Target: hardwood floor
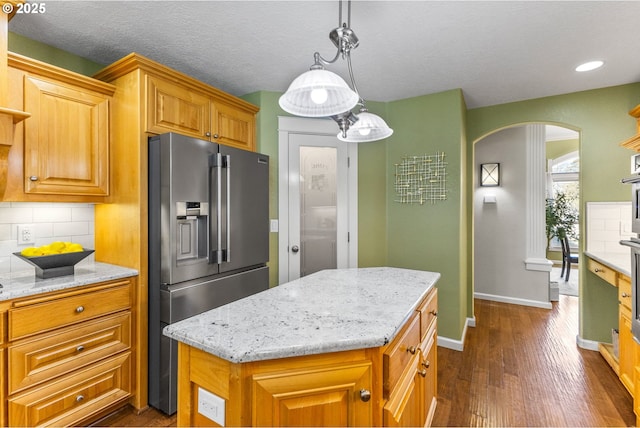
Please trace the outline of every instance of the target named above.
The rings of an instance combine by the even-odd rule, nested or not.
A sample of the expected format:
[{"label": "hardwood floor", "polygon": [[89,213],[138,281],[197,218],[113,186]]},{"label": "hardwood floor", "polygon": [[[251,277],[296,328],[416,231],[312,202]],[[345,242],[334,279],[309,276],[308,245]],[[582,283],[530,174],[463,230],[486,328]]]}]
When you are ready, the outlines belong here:
[{"label": "hardwood floor", "polygon": [[[480,300],[475,303],[476,328],[469,328],[464,353],[438,347],[438,402],[432,426],[633,426],[635,422],[631,397],[599,353],[581,349],[575,344],[578,327],[578,297],[560,296],[560,302],[554,303],[552,310],[547,310]],[[124,409],[98,422],[96,426],[176,426],[176,416],[168,417],[152,408],[137,416],[131,409]]]},{"label": "hardwood floor", "polygon": [[613,371],[597,352],[584,350],[575,345],[578,331],[578,297],[560,296],[560,301],[553,304],[553,310],[548,310],[479,300],[475,302],[476,328],[469,328],[464,353],[438,347],[438,403],[433,422],[435,426],[633,426],[635,422],[632,399]]}]

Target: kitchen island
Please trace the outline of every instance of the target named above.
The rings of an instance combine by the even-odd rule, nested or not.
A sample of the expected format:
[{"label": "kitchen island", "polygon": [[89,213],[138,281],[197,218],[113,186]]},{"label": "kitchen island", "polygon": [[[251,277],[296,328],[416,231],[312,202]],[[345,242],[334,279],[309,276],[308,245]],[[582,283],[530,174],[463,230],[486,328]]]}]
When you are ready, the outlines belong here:
[{"label": "kitchen island", "polygon": [[440,273],[393,268],[366,268],[322,271],[232,303],[166,327],[163,333],[179,342],[178,375],[178,426],[292,426],[296,425],[383,426],[423,426],[430,423],[435,408],[437,313],[437,296],[435,286],[440,277]]}]

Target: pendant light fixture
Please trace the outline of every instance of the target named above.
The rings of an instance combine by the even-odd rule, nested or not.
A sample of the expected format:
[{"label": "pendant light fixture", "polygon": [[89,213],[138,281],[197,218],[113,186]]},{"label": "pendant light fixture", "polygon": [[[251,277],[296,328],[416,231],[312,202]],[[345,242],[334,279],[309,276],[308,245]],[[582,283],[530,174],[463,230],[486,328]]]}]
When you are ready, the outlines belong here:
[{"label": "pendant light fixture", "polygon": [[[318,52],[314,52],[314,63],[309,70],[301,75],[292,82],[288,89],[279,99],[279,104],[284,111],[297,116],[312,117],[330,117],[336,121],[341,131],[338,135],[339,140],[350,142],[366,142],[380,140],[389,136],[394,132],[387,125],[383,119],[367,111],[364,100],[359,95],[352,70],[350,52],[359,45],[359,40],[350,27],[351,5],[351,0],[348,0],[348,17],[346,23],[342,23],[342,0],[339,0],[339,26],[330,32],[329,37],[337,49],[335,57],[330,60],[323,58]],[[352,88],[338,75],[325,69],[323,65],[335,63],[340,56],[347,61]],[[351,110],[360,104],[360,112],[356,116]]]}]

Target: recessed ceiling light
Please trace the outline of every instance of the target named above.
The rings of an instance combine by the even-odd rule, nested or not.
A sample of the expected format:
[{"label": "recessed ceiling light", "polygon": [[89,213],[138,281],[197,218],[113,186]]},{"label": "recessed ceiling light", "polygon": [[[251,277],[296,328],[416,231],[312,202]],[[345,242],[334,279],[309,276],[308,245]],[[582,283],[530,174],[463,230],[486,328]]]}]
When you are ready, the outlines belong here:
[{"label": "recessed ceiling light", "polygon": [[604,62],[600,60],[594,60],[596,61],[591,61],[584,63],[580,65],[575,68],[575,71],[580,72],[592,71],[603,66]]}]

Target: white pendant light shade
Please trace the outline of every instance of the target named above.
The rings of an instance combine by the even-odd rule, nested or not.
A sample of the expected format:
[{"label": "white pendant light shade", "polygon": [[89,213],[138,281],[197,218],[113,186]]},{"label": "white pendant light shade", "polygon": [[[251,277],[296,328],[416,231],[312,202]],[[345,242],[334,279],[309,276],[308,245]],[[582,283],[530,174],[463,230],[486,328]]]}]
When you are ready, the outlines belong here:
[{"label": "white pendant light shade", "polygon": [[388,137],[393,134],[393,130],[389,128],[385,121],[380,117],[367,111],[361,111],[358,115],[358,121],[353,125],[349,127],[345,137],[340,133],[336,136],[340,141],[360,143],[363,142],[370,142],[380,140]]},{"label": "white pendant light shade", "polygon": [[313,69],[298,76],[291,84],[288,89],[279,99],[279,105],[285,111],[294,115],[308,117],[326,117],[343,113],[352,109],[360,101],[357,93],[353,91],[341,77],[334,73],[323,69]]}]

